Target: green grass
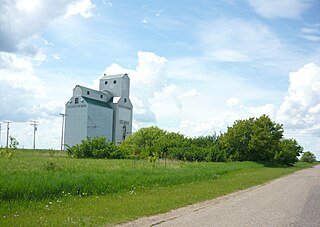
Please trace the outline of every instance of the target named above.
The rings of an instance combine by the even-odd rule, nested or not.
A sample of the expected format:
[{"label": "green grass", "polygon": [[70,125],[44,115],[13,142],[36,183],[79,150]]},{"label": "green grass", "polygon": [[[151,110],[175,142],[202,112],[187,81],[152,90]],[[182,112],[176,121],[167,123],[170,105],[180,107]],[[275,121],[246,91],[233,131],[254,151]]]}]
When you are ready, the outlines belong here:
[{"label": "green grass", "polygon": [[175,208],[202,201],[260,184],[312,165],[300,163],[294,167],[266,167],[262,164],[250,162],[218,163],[192,163],[168,162],[166,168],[163,163],[158,163],[154,168],[149,162],[141,160],[137,162],[135,169],[132,160],[109,160],[75,159],[66,157],[63,153],[57,152],[52,158],[47,151],[16,151],[12,159],[0,158],[0,226],[21,225],[25,226],[50,225],[56,226],[65,225],[98,225],[119,223],[143,216],[164,212]]}]

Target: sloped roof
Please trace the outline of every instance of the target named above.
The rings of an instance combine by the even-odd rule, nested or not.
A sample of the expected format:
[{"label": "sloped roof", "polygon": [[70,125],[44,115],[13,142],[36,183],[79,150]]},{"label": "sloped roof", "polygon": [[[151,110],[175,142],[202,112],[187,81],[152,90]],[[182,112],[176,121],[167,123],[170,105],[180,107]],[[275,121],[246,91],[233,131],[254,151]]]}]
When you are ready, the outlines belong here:
[{"label": "sloped roof", "polygon": [[125,74],[121,74],[109,75],[104,74],[104,76],[100,79],[114,79],[121,78],[125,76],[129,76],[128,75],[126,72]]},{"label": "sloped roof", "polygon": [[82,90],[86,90],[94,92],[100,94],[105,94],[103,92],[96,90],[86,87],[80,85],[76,85],[76,87],[80,87]]},{"label": "sloped roof", "polygon": [[105,102],[101,101],[100,101],[86,97],[82,97],[87,103],[100,106],[108,108],[111,108],[109,104]]}]

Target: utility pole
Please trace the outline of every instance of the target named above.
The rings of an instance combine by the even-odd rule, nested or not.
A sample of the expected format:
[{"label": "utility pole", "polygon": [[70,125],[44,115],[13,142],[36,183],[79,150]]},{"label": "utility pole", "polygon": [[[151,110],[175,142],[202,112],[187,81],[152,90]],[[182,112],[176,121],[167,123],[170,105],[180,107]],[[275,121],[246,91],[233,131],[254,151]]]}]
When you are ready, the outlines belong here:
[{"label": "utility pole", "polygon": [[60,114],[62,117],[62,128],[61,143],[61,150],[63,150],[63,146],[64,134],[64,125],[65,117],[68,115],[61,113]]},{"label": "utility pole", "polygon": [[9,144],[9,132],[10,126],[9,128],[11,122],[12,123],[11,121],[10,121],[5,121],[4,123],[8,124],[7,125],[7,133],[6,144],[6,148],[10,147],[8,146]]},{"label": "utility pole", "polygon": [[1,144],[1,122],[0,125],[0,149],[2,147]]},{"label": "utility pole", "polygon": [[33,143],[33,148],[35,151],[35,139],[38,123],[38,122],[34,120],[30,122],[32,122],[30,125],[34,126],[34,130]]}]

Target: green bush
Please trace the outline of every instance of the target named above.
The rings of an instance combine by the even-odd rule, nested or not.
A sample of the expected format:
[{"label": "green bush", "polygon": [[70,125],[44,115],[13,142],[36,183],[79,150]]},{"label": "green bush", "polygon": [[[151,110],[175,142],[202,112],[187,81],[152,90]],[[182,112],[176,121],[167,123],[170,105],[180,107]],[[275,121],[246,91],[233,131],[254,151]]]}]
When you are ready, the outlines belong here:
[{"label": "green bush", "polygon": [[216,146],[213,146],[208,149],[208,153],[205,159],[206,159],[207,162],[223,162],[227,161],[227,159],[225,151],[221,150],[218,146],[219,145],[214,145]]},{"label": "green bush", "polygon": [[161,158],[165,160],[170,159],[204,162],[250,161],[265,162],[272,162],[284,165],[292,165],[298,161],[298,157],[302,151],[302,147],[293,139],[284,139],[283,134],[284,130],[282,125],[272,121],[267,115],[263,115],[258,118],[252,118],[235,121],[232,127],[228,127],[227,132],[218,136],[216,134],[191,138],[186,137],[179,133],[169,132],[154,126],[141,129],[131,135],[117,147],[103,138],[99,138],[89,139],[67,150],[68,154],[78,158],[113,158],[120,159],[124,158],[141,159],[156,159]]},{"label": "green bush", "polygon": [[[128,157],[134,156],[134,154],[140,158],[154,157],[155,152],[159,158],[193,161],[222,161],[226,159],[224,153],[216,151],[212,153],[211,148],[218,149],[217,142],[219,137],[215,135],[203,136],[192,138],[187,138],[180,133],[168,132],[157,127],[152,126],[147,128],[142,128],[128,137],[119,147],[122,153],[126,153]],[[217,154],[220,157],[216,157]]]},{"label": "green bush", "polygon": [[309,151],[303,153],[300,161],[305,162],[312,163],[317,161],[315,155]]},{"label": "green bush", "polygon": [[293,166],[298,160],[297,156],[299,156],[303,149],[297,142],[296,140],[292,139],[284,139],[280,141],[279,145],[279,149],[276,153],[274,159],[274,161],[280,164],[287,165]]},{"label": "green bush", "polygon": [[267,115],[263,115],[258,118],[251,118],[243,120],[239,120],[235,121],[232,127],[228,127],[227,132],[222,135],[219,140],[220,145],[222,150],[225,151],[229,159],[233,161],[273,161],[275,154],[279,147],[278,146],[280,141],[283,137],[283,125],[273,122]]},{"label": "green bush", "polygon": [[267,115],[263,115],[258,118],[250,118],[248,119],[235,121],[232,127],[228,127],[228,131],[219,137],[219,146],[225,153],[229,161],[249,161],[268,162],[272,162],[284,165],[292,165],[298,161],[298,157],[302,151],[302,147],[293,139],[283,139],[283,125],[272,121]]},{"label": "green bush", "polygon": [[87,138],[86,140],[82,140],[81,143],[76,145],[72,147],[68,147],[67,152],[68,155],[78,158],[125,158],[125,154],[124,156],[119,149],[111,142],[106,140],[106,138],[102,137],[95,137],[93,138]]}]

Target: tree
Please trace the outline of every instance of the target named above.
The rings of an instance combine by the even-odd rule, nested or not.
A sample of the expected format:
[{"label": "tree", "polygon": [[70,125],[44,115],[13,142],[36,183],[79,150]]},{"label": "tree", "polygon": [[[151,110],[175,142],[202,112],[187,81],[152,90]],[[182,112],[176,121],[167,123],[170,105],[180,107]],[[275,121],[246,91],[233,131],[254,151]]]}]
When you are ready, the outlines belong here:
[{"label": "tree", "polygon": [[141,129],[131,135],[120,145],[120,149],[127,150],[137,150],[138,153],[143,153],[147,156],[151,156],[154,152],[158,151],[159,153],[160,149],[160,145],[161,141],[166,134],[167,132],[155,126],[151,126],[153,127],[143,128]]},{"label": "tree", "polygon": [[312,163],[317,161],[315,155],[309,151],[303,153],[301,158],[300,161],[305,162]]},{"label": "tree", "polygon": [[292,139],[282,139],[279,144],[279,147],[275,155],[274,160],[278,163],[284,165],[294,165],[298,160],[298,158],[297,157],[302,153],[303,149],[297,142],[296,140]]},{"label": "tree", "polygon": [[142,128],[128,137],[125,141],[123,141],[119,147],[122,150],[124,150],[129,153],[132,153],[147,157],[157,157],[164,158],[165,162],[167,157],[170,157],[169,151],[174,147],[184,147],[188,143],[184,136],[181,134],[173,132],[168,132],[155,126],[150,126],[152,127]]},{"label": "tree", "polygon": [[227,132],[222,135],[219,140],[220,145],[221,149],[225,152],[228,158],[233,161],[272,161],[277,150],[280,142],[283,136],[283,126],[279,124],[274,122],[266,115],[263,115],[258,118],[251,118],[244,120],[236,120],[232,127],[228,127]]},{"label": "tree", "polygon": [[10,137],[10,141],[9,148],[13,149],[17,149],[17,147],[19,144],[19,143],[16,138],[15,138],[11,136]]},{"label": "tree", "polygon": [[277,150],[278,150],[279,144],[283,136],[283,125],[273,122],[267,115],[263,115],[253,121],[252,130],[252,136],[248,146],[249,150],[249,157],[254,161],[272,161]]},{"label": "tree", "polygon": [[249,160],[249,154],[248,156],[249,147],[249,143],[252,137],[252,129],[254,118],[250,118],[250,119],[243,120],[239,120],[235,121],[232,127],[228,127],[227,132],[222,135],[220,139],[220,141],[221,149],[225,151],[227,157],[233,161],[240,161]]},{"label": "tree", "polygon": [[219,138],[220,137],[215,134],[211,135],[205,136],[203,136],[192,138],[189,139],[190,143],[198,147],[210,147],[214,146],[217,142]]}]

